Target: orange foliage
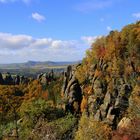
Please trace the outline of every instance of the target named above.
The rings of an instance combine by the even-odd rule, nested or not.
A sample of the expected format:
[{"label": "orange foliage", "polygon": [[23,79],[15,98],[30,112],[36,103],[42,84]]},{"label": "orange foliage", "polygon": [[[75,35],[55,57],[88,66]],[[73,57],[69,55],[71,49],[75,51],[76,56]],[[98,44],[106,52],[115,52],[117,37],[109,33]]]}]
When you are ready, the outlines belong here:
[{"label": "orange foliage", "polygon": [[43,91],[42,94],[42,98],[46,100],[48,99],[48,91]]},{"label": "orange foliage", "polygon": [[104,58],[105,54],[106,54],[106,50],[104,46],[100,47],[99,47],[97,51],[97,54],[98,58]]},{"label": "orange foliage", "polygon": [[122,128],[119,130],[114,131],[113,133],[112,140],[139,140],[140,138],[140,132],[139,134],[140,130],[140,119],[136,119],[132,120],[132,125],[130,127],[126,128]]},{"label": "orange foliage", "polygon": [[99,77],[103,74],[102,73],[100,70],[96,69],[95,72],[94,77],[97,78],[95,77]]},{"label": "orange foliage", "polygon": [[35,80],[27,86],[25,90],[25,97],[24,95],[25,100],[29,100],[28,99],[41,97],[42,93],[42,87],[40,83],[38,82],[40,81]]},{"label": "orange foliage", "polygon": [[79,108],[81,108],[81,112],[84,112],[86,110],[87,104],[87,99],[84,95],[81,103],[81,107]]},{"label": "orange foliage", "polygon": [[91,85],[89,86],[84,87],[83,91],[84,93],[84,94],[88,95],[92,94],[92,86]]}]

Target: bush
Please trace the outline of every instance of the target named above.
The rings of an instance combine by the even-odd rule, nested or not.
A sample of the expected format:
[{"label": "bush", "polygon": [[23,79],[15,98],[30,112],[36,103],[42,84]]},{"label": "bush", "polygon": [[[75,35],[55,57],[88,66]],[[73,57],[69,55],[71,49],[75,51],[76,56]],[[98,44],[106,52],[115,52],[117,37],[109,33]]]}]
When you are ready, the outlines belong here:
[{"label": "bush", "polygon": [[10,138],[7,140],[12,140],[18,136],[18,134],[16,130],[16,126],[15,122],[11,122],[4,124],[0,124],[0,140],[5,140],[6,137]]},{"label": "bush", "polygon": [[50,140],[61,140],[68,139],[73,137],[73,130],[76,124],[77,124],[77,120],[73,115],[69,114],[68,115],[64,117],[48,123],[44,122],[40,122],[36,125],[34,130],[30,137],[31,140],[47,139]]},{"label": "bush", "polygon": [[140,85],[136,85],[134,89],[133,90],[132,94],[129,100],[129,106],[128,111],[130,116],[133,117],[140,118]]},{"label": "bush", "polygon": [[101,122],[94,121],[94,119],[92,118],[87,118],[84,114],[81,118],[80,122],[79,123],[78,131],[76,133],[75,140],[86,140],[84,139],[89,140],[109,140],[111,137],[111,128],[107,125]]},{"label": "bush", "polygon": [[23,103],[20,108],[20,115],[23,120],[20,126],[20,136],[22,140],[27,139],[27,138],[31,132],[32,130],[40,119],[42,119],[46,121],[47,122],[53,121],[59,118],[64,116],[64,111],[60,109],[58,109],[54,107],[53,108],[53,103],[40,98],[41,99],[37,99],[32,101],[27,101],[23,102]]}]

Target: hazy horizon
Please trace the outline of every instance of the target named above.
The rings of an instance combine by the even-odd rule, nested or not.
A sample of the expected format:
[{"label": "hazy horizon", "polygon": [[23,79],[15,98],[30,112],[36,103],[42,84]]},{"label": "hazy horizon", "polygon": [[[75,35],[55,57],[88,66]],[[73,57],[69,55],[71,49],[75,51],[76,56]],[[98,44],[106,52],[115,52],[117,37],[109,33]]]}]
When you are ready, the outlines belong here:
[{"label": "hazy horizon", "polygon": [[82,61],[83,60],[70,61],[58,61],[46,60],[42,61],[34,60],[26,60],[28,61],[18,62],[14,62],[4,63],[0,63],[0,65],[4,65],[7,64],[5,65],[12,64],[18,64],[32,62],[38,62],[43,63],[44,62],[48,62],[61,63],[65,63],[78,62]]}]

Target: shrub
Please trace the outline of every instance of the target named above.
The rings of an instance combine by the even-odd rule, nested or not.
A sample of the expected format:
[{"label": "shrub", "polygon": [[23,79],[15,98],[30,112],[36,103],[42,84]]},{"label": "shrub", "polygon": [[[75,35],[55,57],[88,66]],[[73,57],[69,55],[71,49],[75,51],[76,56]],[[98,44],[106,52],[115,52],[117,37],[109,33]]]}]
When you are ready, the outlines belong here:
[{"label": "shrub", "polygon": [[84,95],[81,103],[81,107],[80,105],[81,109],[81,112],[84,112],[86,110],[87,106],[87,99]]},{"label": "shrub", "polygon": [[54,121],[48,123],[44,122],[41,122],[37,123],[33,132],[30,136],[30,140],[48,139],[49,140],[62,140],[71,138],[71,140],[73,136],[73,132],[72,132],[74,128],[77,123],[77,120],[73,115],[69,114],[68,115],[62,118],[60,118]]},{"label": "shrub", "polygon": [[78,131],[76,133],[75,140],[86,140],[84,139],[89,140],[109,140],[111,136],[111,128],[107,125],[101,122],[94,121],[94,119],[92,118],[87,118],[84,114],[81,118],[81,119],[79,123]]},{"label": "shrub", "polygon": [[130,116],[133,117],[140,118],[140,85],[136,85],[134,89],[133,90],[132,94],[129,100],[129,106],[128,111]]},{"label": "shrub", "polygon": [[53,121],[59,118],[64,116],[64,111],[60,109],[58,109],[54,107],[53,108],[53,103],[48,101],[48,103],[46,100],[39,98],[40,99],[36,99],[31,101],[27,101],[23,102],[23,103],[20,108],[20,115],[23,120],[20,126],[20,136],[22,140],[27,139],[27,138],[31,132],[32,130],[40,119],[42,119],[46,121],[46,122]]}]

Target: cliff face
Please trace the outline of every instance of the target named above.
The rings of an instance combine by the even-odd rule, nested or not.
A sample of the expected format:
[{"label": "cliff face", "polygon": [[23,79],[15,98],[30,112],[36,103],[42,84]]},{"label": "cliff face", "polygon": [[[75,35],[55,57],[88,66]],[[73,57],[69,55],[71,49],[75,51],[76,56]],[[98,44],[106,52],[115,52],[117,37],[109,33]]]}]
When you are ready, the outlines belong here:
[{"label": "cliff face", "polygon": [[[65,99],[67,99],[66,106],[66,111],[69,111],[73,113],[78,113],[80,110],[81,103],[82,101],[82,97],[86,96],[87,102],[87,103],[84,110],[87,116],[89,117],[93,116],[95,121],[103,121],[103,122],[108,124],[114,128],[116,128],[118,121],[122,118],[126,111],[129,106],[129,99],[132,92],[132,86],[129,82],[125,80],[125,77],[111,77],[109,82],[105,78],[107,75],[105,65],[107,64],[103,64],[99,62],[97,65],[91,66],[90,73],[92,73],[93,74],[88,77],[89,82],[88,85],[90,85],[89,94],[85,93],[84,89],[79,83],[78,79],[76,79],[75,74],[76,68],[75,71],[74,71],[72,66],[68,66],[67,70],[64,75],[64,81],[62,91],[64,94]],[[95,74],[98,68],[102,74],[98,75]],[[75,103],[77,103],[77,108],[75,108]]]},{"label": "cliff face", "polygon": [[105,78],[107,75],[105,67],[103,67],[107,64],[102,64],[103,62],[103,60],[101,64],[100,62],[91,70],[93,74],[95,71],[100,70],[101,74],[97,76],[95,74],[91,80],[91,84],[90,82],[91,88],[90,94],[87,98],[87,105],[86,112],[88,116],[93,116],[95,121],[102,121],[112,126],[112,127],[116,127],[118,122],[123,116],[125,112],[129,105],[129,98],[131,94],[132,90],[132,88],[131,84],[127,81],[126,82],[125,77],[110,77],[110,79],[108,82]]},{"label": "cliff face", "polygon": [[82,98],[82,93],[80,85],[77,78],[75,76],[75,70],[77,69],[71,66],[69,66],[68,65],[67,70],[64,74],[64,81],[62,89],[62,93],[63,93],[66,100],[66,104],[65,107],[66,111],[70,111],[72,113],[78,113],[80,110],[80,106]]},{"label": "cliff face", "polygon": [[65,72],[63,91],[65,97],[68,101],[65,107],[69,106],[73,113],[75,111],[72,106],[74,106],[74,102],[77,101],[78,103],[78,109],[80,108],[82,113],[86,114],[87,118],[91,118],[92,117],[94,121],[101,122],[110,126],[112,130],[120,129],[123,125],[123,123],[126,124],[125,128],[134,127],[128,123],[136,119],[139,120],[140,118],[140,105],[137,104],[140,100],[140,94],[139,90],[140,86],[140,29],[140,22],[129,25],[123,28],[121,32],[115,31],[111,31],[109,35],[96,40],[96,41],[87,52],[87,54],[80,65],[76,66],[74,71],[72,73],[72,67],[69,66],[66,73]]}]

